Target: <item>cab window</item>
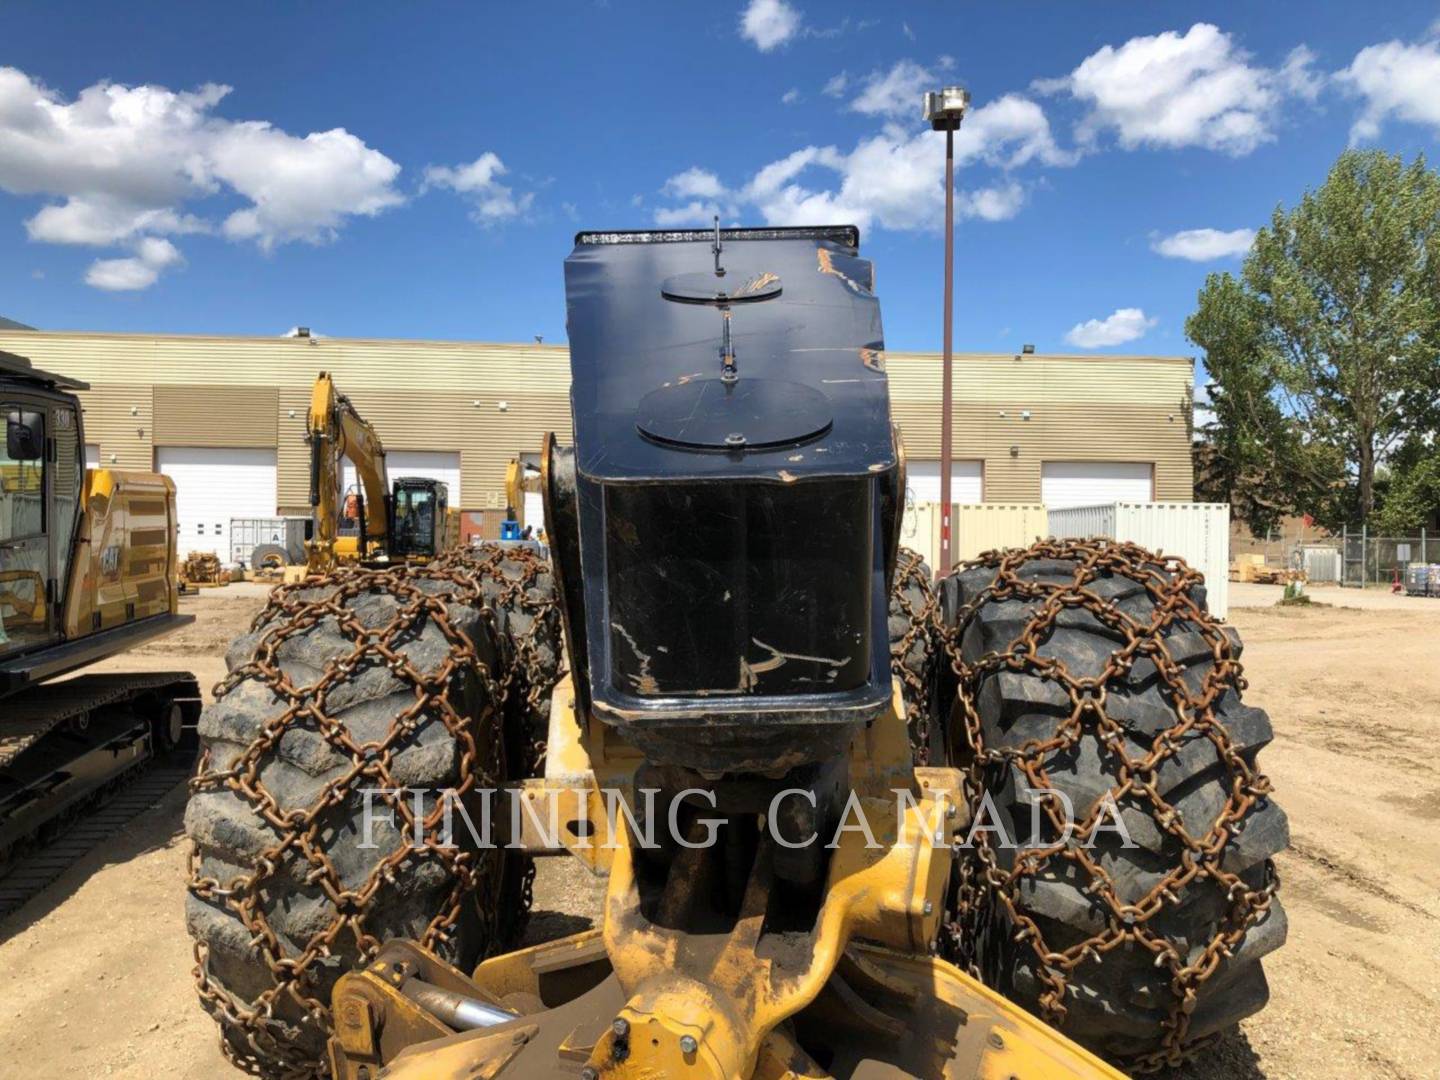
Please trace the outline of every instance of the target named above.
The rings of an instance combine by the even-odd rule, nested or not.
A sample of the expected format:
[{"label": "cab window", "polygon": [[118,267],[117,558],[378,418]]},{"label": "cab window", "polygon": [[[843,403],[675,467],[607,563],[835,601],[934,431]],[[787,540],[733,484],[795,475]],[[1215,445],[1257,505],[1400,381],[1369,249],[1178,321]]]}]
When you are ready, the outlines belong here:
[{"label": "cab window", "polygon": [[45,434],[44,416],[42,412],[14,405],[3,405],[6,435],[0,458],[0,542],[43,535],[46,531],[43,481]]}]

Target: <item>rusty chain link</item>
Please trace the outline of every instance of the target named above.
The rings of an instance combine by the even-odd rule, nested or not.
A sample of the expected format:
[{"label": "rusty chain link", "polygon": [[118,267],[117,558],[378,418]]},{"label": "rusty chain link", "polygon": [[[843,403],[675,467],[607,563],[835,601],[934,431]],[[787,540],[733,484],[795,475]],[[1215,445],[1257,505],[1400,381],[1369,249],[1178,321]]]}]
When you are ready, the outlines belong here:
[{"label": "rusty chain link", "polygon": [[[251,631],[265,630],[252,660],[233,669],[215,689],[217,699],[246,679],[256,679],[285,704],[247,748],[222,768],[206,749],[189,784],[192,793],[227,790],[238,796],[273,829],[277,839],[253,859],[255,869],[224,882],[202,874],[199,847],[191,847],[189,892],[236,915],[251,937],[251,944],[275,983],[248,1005],[209,977],[207,945],[196,941],[194,976],[202,1004],[222,1024],[222,1045],[233,1063],[253,1073],[300,1077],[323,1076],[325,1064],[291,1044],[299,1029],[281,1013],[297,1010],[326,1035],[332,1028],[328,1002],[316,996],[316,963],[346,945],[366,960],[382,945],[365,921],[384,882],[392,885],[427,859],[439,863],[452,883],[446,902],[430,920],[418,942],[428,949],[444,948],[468,907],[481,926],[480,940],[488,949],[498,946],[501,851],[472,852],[444,843],[445,806],[439,799],[418,823],[425,842],[416,846],[414,804],[402,794],[380,795],[396,816],[400,844],[382,857],[359,887],[345,889],[322,834],[327,816],[362,788],[400,789],[389,769],[394,755],[420,727],[439,719],[460,750],[455,798],[505,783],[505,746],[499,723],[508,694],[521,690],[526,710],[541,710],[559,674],[559,634],[546,666],[539,636],[555,630],[554,598],[534,587],[545,561],[532,551],[484,549],[454,554],[427,566],[376,570],[348,567],[274,589]],[[301,728],[316,732],[351,763],[309,806],[286,810],[260,779],[286,732]],[[380,665],[414,692],[415,702],[396,715],[382,740],[357,744],[343,721],[327,715],[327,698],[357,672]],[[267,883],[297,861],[308,866],[305,882],[319,886],[336,910],[333,920],[291,956],[265,916],[262,895]],[[496,612],[506,604],[535,616],[525,636],[509,644],[515,658],[497,679],[447,614],[447,604],[482,610],[499,640]],[[277,657],[282,644],[330,619],[353,648],[329,659],[316,683],[296,687],[284,673]],[[450,649],[446,660],[428,676],[409,663],[402,646],[427,622],[439,629]],[[388,625],[368,628],[345,603],[368,593],[392,596],[398,606]],[[474,675],[485,691],[481,716],[460,713],[450,696],[464,675]],[[544,741],[527,728],[524,773],[543,761]],[[527,859],[522,901],[528,911],[534,868]],[[518,577],[503,572],[505,558],[518,568]]]},{"label": "rusty chain link", "polygon": [[[932,684],[937,598],[922,556],[913,550],[901,547],[898,552],[895,575],[891,593],[891,613],[905,616],[909,626],[902,636],[891,641],[891,673],[901,680],[907,709],[907,726],[915,763],[921,765],[929,764]],[[917,645],[923,649],[923,662],[921,671],[914,671],[906,662]],[[921,598],[918,604],[910,594],[918,590]]]},{"label": "rusty chain link", "polygon": [[[1163,558],[1126,543],[1050,540],[1021,551],[988,553],[954,571],[983,567],[994,572],[993,582],[959,611],[951,627],[935,620],[939,644],[957,679],[958,731],[952,726],[953,753],[968,764],[967,786],[972,818],[979,812],[988,769],[1009,764],[1020,771],[1032,789],[1052,789],[1045,763],[1050,754],[1073,750],[1087,732],[1098,740],[1116,760],[1117,783],[1109,790],[1115,804],[1144,809],[1181,848],[1177,865],[1135,903],[1123,902],[1109,873],[1090,852],[1067,836],[1054,799],[1043,799],[1048,840],[1018,850],[1011,870],[999,865],[991,834],[983,831],[960,856],[948,942],[957,962],[979,977],[976,943],[998,913],[1008,917],[1016,944],[1028,943],[1035,954],[1041,1016],[1059,1028],[1064,1024],[1066,987],[1075,969],[1129,943],[1152,953],[1155,966],[1168,970],[1172,995],[1160,1049],[1126,1065],[1139,1073],[1179,1063],[1208,1040],[1186,1042],[1198,990],[1269,909],[1278,885],[1272,866],[1258,890],[1221,866],[1224,852],[1238,825],[1271,790],[1270,782],[1243,759],[1214,710],[1224,692],[1246,687],[1230,636],[1196,602],[1191,592],[1204,578],[1177,558]],[[1013,748],[986,747],[976,702],[983,680],[1005,670],[1052,681],[1064,689],[1072,706],[1050,737]],[[1106,929],[1065,949],[1053,948],[1022,906],[1021,888],[1054,861],[1073,864],[1084,891],[1102,904]],[[1228,799],[1202,832],[1192,831],[1157,790],[1157,773],[1188,735],[1208,738],[1225,767]],[[1176,722],[1156,735],[1147,754],[1132,756],[1125,751],[1122,725],[1106,714],[1107,694],[1113,680],[1123,679],[1141,658],[1153,662]],[[1063,610],[1083,609],[1124,638],[1097,676],[1080,678],[1042,651]],[[1214,936],[1201,948],[1183,951],[1148,924],[1185,889],[1208,879],[1226,895],[1229,905]],[[966,661],[960,648],[965,629],[985,604],[1014,599],[1038,605],[1009,649]],[[1191,691],[1166,647],[1165,632],[1174,626],[1199,633],[1210,648],[1213,662],[1199,690]],[[1107,571],[1142,584],[1155,606],[1149,623],[1139,621],[1088,587]],[[1074,578],[1064,584],[1023,579],[1018,572],[1034,559],[1074,561]],[[1092,837],[1104,810],[1098,798],[1073,834]]]},{"label": "rusty chain link", "polygon": [[[522,757],[523,776],[543,776],[547,747],[549,706],[554,687],[564,673],[561,658],[561,616],[549,562],[534,549],[520,546],[504,547],[488,544],[480,547],[454,550],[441,557],[435,565],[475,583],[492,610],[528,615],[532,624],[520,634],[513,631],[513,619],[507,619],[505,638],[511,653],[504,667],[500,690],[513,724],[518,721],[526,737]],[[521,902],[526,913],[532,908],[536,866],[533,859],[525,860]],[[548,583],[541,583],[542,576],[551,577]]]},{"label": "rusty chain link", "polygon": [[532,621],[528,629],[518,634],[507,627],[506,640],[512,652],[500,681],[504,699],[522,708],[529,723],[524,776],[540,776],[544,771],[549,705],[554,687],[562,676],[560,611],[553,581],[540,581],[551,574],[548,560],[531,548],[487,545],[477,548],[459,549],[443,556],[433,565],[466,578],[478,586],[491,610],[525,614]]}]

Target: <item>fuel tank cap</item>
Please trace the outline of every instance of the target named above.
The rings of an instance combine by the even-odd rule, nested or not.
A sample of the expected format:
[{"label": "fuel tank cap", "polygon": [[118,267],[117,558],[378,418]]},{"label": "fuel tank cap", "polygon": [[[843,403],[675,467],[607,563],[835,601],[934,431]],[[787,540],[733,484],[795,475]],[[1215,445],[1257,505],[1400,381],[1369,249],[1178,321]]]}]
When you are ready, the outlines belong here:
[{"label": "fuel tank cap", "polygon": [[719,378],[697,379],[665,385],[643,396],[637,410],[637,427],[648,439],[685,447],[736,451],[797,443],[825,433],[833,423],[830,402],[820,390],[794,381],[752,377],[726,382]]}]

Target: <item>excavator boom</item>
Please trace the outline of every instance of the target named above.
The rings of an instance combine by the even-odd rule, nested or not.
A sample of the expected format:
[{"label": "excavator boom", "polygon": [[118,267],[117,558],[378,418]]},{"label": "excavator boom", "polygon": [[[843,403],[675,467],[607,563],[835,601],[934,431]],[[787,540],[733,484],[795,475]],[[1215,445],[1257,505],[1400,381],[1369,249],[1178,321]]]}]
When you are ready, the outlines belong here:
[{"label": "excavator boom", "polygon": [[[384,551],[389,537],[389,484],[383,445],[373,426],[360,415],[347,396],[339,393],[330,374],[322,371],[314,382],[306,432],[311,447],[310,500],[315,525],[313,538],[307,545],[309,568],[321,573],[343,558],[365,558],[373,551]],[[342,463],[347,458],[353,463],[362,491],[356,501],[360,530],[353,552],[340,536]]]}]

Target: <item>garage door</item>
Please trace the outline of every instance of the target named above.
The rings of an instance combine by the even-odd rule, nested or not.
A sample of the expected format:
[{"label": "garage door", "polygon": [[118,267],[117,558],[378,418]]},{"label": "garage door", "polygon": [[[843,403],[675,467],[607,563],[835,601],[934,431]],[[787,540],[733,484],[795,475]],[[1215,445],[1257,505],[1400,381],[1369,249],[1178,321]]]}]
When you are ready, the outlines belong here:
[{"label": "garage door", "polygon": [[190,447],[161,447],[156,450],[157,469],[175,482],[179,533],[178,550],[182,558],[191,551],[212,552],[229,562],[231,518],[275,517],[277,509],[276,453],[274,449]]},{"label": "garage door", "polygon": [[[920,503],[938,503],[940,499],[940,464],[938,460],[915,459],[907,459],[907,504]],[[972,504],[982,502],[982,468],[980,460],[956,460],[951,462],[951,502],[958,504]]]},{"label": "garage door", "polygon": [[1057,508],[1119,502],[1148,502],[1153,500],[1153,464],[1148,462],[1108,462],[1055,461],[1042,463],[1042,501],[1048,508]]},{"label": "garage door", "polygon": [[[444,482],[448,489],[448,504],[452,509],[461,507],[460,474],[460,453],[454,452],[386,450],[386,467],[391,482],[400,477],[419,477]],[[354,467],[347,459],[344,463],[344,490],[348,491],[356,482]]]}]

